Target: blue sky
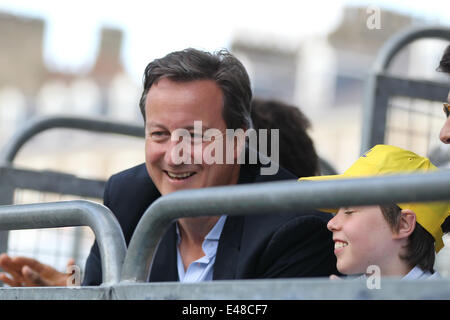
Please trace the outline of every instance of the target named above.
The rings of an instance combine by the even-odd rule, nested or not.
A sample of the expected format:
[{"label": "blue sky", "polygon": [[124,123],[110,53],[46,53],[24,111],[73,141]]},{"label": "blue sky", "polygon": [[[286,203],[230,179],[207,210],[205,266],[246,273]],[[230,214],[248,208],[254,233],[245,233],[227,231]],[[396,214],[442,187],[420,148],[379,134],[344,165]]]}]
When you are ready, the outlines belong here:
[{"label": "blue sky", "polygon": [[0,10],[26,16],[42,18],[46,20],[44,44],[44,53],[45,63],[52,69],[71,71],[87,70],[92,64],[97,52],[97,43],[101,26],[106,25],[118,27],[124,30],[124,39],[123,62],[129,72],[136,81],[140,81],[142,71],[148,62],[171,51],[191,47],[213,50],[228,46],[234,35],[244,32],[255,32],[264,37],[294,41],[303,37],[329,32],[338,24],[343,8],[346,4],[367,6],[374,5],[395,10],[442,23],[450,21],[450,1],[429,0],[425,1],[404,0],[376,1],[348,0],[318,0],[311,2],[288,0],[269,1],[265,0],[229,0],[225,1],[203,0],[177,1],[141,1],[135,0],[119,1],[93,0],[65,1],[43,0],[0,0]]}]

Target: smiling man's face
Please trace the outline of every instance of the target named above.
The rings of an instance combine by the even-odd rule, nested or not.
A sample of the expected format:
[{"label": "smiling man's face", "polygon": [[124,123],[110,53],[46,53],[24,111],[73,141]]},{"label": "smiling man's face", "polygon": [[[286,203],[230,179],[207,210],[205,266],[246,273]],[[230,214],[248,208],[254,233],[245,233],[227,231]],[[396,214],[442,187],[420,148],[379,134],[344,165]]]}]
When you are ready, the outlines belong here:
[{"label": "smiling man's face", "polygon": [[[203,131],[214,128],[219,130],[225,135],[226,125],[222,115],[223,107],[223,93],[219,86],[212,80],[178,81],[174,81],[164,77],[152,85],[148,93],[145,106],[146,118],[146,164],[147,170],[152,180],[162,195],[170,193],[178,190],[208,187],[212,186],[236,184],[239,174],[239,166],[235,164],[216,164],[206,164],[201,153],[192,152],[182,155],[190,159],[189,163],[185,162],[179,163],[179,159],[175,159],[173,150],[181,142],[172,138],[177,129],[184,129],[190,132],[191,136],[194,136],[194,121],[201,121]],[[199,140],[203,149],[211,142]]]}]

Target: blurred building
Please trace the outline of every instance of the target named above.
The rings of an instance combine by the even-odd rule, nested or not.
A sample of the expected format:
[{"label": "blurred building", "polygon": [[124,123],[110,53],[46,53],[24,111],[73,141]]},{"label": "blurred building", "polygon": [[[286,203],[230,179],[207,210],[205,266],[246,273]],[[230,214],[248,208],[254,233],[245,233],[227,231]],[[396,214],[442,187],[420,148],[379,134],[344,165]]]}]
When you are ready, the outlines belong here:
[{"label": "blurred building", "polygon": [[[278,99],[298,106],[311,119],[313,126],[312,135],[319,153],[340,171],[344,170],[358,157],[360,144],[362,111],[365,83],[377,54],[384,43],[396,33],[415,23],[410,16],[382,10],[381,15],[381,29],[368,29],[367,22],[369,15],[365,7],[346,7],[340,25],[332,32],[319,37],[307,37],[296,43],[286,43],[252,34],[241,34],[234,39],[231,50],[243,60],[250,73],[255,96]],[[409,49],[400,62],[395,64],[395,70],[409,70]]]},{"label": "blurred building", "polygon": [[[81,72],[50,71],[43,62],[43,43],[45,24],[41,19],[19,17],[11,14],[0,13],[0,149],[25,121],[37,116],[66,115],[98,117],[132,123],[142,123],[138,104],[140,93],[140,84],[134,82],[126,72],[121,61],[121,54],[123,42],[123,35],[121,30],[109,28],[102,28],[96,61],[90,70]],[[26,149],[29,153],[26,158],[18,157],[18,164],[39,169],[51,169],[69,171],[79,174],[99,176],[105,178],[127,165],[120,165],[113,156],[109,155],[117,144],[107,137],[99,136],[94,139],[90,136],[82,133],[66,132],[58,132],[43,140],[39,140]],[[89,166],[77,165],[71,168],[77,159],[89,162]],[[132,156],[131,163],[142,162],[143,158],[139,152],[139,160]],[[89,148],[92,152],[104,149],[105,153],[85,154]],[[67,151],[72,151],[71,156],[59,152],[62,147]],[[80,159],[73,156],[78,151]],[[137,150],[130,153],[136,156]],[[92,140],[97,143],[92,146]],[[62,157],[68,158],[62,161]],[[102,161],[97,160],[103,157]],[[135,144],[130,145],[135,148]]]},{"label": "blurred building", "polygon": [[[342,172],[359,156],[365,83],[377,54],[385,42],[399,31],[422,22],[401,14],[382,10],[380,29],[368,28],[367,22],[370,15],[365,7],[345,7],[340,25],[330,33],[301,39],[297,42],[287,41],[253,33],[241,33],[234,38],[230,49],[245,64],[251,79],[255,97],[278,99],[297,106],[311,119],[313,129],[310,133],[320,156],[332,164],[338,172]],[[0,148],[25,121],[35,116],[56,114],[92,116],[142,124],[138,104],[141,87],[139,83],[135,83],[126,72],[121,61],[123,35],[121,30],[106,28],[101,30],[97,58],[91,69],[82,73],[50,71],[45,65],[43,58],[43,39],[45,24],[43,20],[20,17],[0,12]],[[113,173],[144,161],[143,139],[129,139],[63,131],[63,132],[45,134],[42,138],[34,139],[18,158],[15,164],[36,169],[49,169],[74,173],[82,176],[106,178]],[[403,76],[435,77],[436,57],[431,55],[443,50],[429,50],[434,44],[419,41],[400,54],[393,65],[392,71]]]},{"label": "blurred building", "polygon": [[[122,31],[110,28],[102,28],[96,61],[90,70],[82,72],[51,71],[45,66],[43,56],[43,43],[45,24],[43,20],[30,18],[26,18],[0,12],[0,153],[3,146],[26,121],[39,116],[61,115],[84,116],[142,124],[138,103],[140,95],[140,84],[134,83],[123,67],[121,60],[123,37]],[[143,139],[89,133],[81,131],[58,129],[39,134],[27,143],[14,161],[15,166],[38,170],[51,170],[70,173],[80,176],[105,179],[114,173],[143,162]],[[69,257],[74,257],[82,269],[94,237],[92,231],[86,227],[79,228],[62,228],[38,230],[19,230],[9,232],[8,250],[9,254],[32,256],[63,271]],[[70,200],[72,197],[25,190],[16,190],[14,203],[26,203]]]},{"label": "blurred building", "polygon": [[46,77],[46,70],[43,64],[43,54],[42,45],[44,25],[44,21],[37,19],[24,18],[0,12],[0,78],[0,88],[11,86],[18,88],[27,97],[31,97],[35,96]]},{"label": "blurred building", "polygon": [[8,121],[1,121],[3,135],[24,120],[34,116],[41,115],[55,114],[100,115],[123,120],[135,121],[139,120],[139,111],[136,104],[139,94],[139,84],[134,83],[125,71],[120,58],[122,48],[123,36],[121,30],[106,28],[101,30],[100,42],[96,61],[92,69],[87,73],[53,72],[45,66],[43,58],[43,41],[45,24],[43,20],[31,18],[26,18],[0,12],[0,114],[8,116]]},{"label": "blurred building", "polygon": [[[311,135],[319,155],[330,163],[340,174],[359,157],[363,122],[362,115],[366,83],[379,50],[393,36],[402,30],[415,25],[424,25],[424,21],[418,21],[408,16],[383,10],[381,14],[380,29],[368,28],[367,22],[370,15],[365,7],[346,7],[340,25],[332,32],[325,35],[305,38],[297,43],[285,42],[281,39],[271,39],[258,34],[242,33],[233,40],[232,50],[243,62],[249,71],[255,96],[265,98],[278,99],[297,106],[310,118],[312,125]],[[431,157],[437,166],[448,162],[449,149],[440,143],[437,133],[443,122],[441,109],[435,125],[430,125],[430,101],[412,101],[400,97],[394,102],[403,109],[426,110],[420,114],[399,111],[393,112],[387,125],[404,125],[397,132],[388,134],[387,143],[397,145]],[[418,40],[397,54],[390,68],[391,73],[401,77],[423,79],[439,79],[440,75],[435,70],[444,49],[449,43],[440,43],[433,40]],[[450,256],[450,237],[444,237],[446,246],[437,257],[435,268],[444,276],[449,276]],[[415,118],[413,129],[405,118]],[[418,137],[420,131],[428,132],[428,136]],[[417,134],[417,140],[410,138]]]}]

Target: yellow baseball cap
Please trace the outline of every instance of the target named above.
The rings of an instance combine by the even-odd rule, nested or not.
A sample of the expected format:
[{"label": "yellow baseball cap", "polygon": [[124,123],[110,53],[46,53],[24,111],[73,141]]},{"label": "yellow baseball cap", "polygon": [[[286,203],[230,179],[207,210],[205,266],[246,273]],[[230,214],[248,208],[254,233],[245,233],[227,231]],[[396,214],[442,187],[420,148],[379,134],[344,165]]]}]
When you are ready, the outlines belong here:
[{"label": "yellow baseball cap", "polygon": [[[300,178],[299,181],[317,181],[347,178],[366,177],[380,175],[384,175],[416,172],[420,171],[424,172],[438,170],[430,161],[428,158],[422,157],[410,151],[405,150],[398,147],[387,145],[376,145],[364,154],[348,169],[343,174],[339,175],[316,176]],[[442,238],[443,234],[441,226],[444,221],[450,214],[450,200],[443,202],[400,203],[396,204],[402,209],[409,209],[415,212],[417,218],[417,222],[432,235],[435,240],[435,249],[437,253],[444,245]],[[318,210],[337,213],[337,209],[320,209]]]}]

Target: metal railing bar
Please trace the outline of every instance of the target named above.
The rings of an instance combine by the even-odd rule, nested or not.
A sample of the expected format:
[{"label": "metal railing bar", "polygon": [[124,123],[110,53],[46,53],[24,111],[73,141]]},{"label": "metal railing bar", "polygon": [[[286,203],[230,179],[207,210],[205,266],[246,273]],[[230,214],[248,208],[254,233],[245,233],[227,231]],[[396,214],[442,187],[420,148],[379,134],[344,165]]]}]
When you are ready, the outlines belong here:
[{"label": "metal railing bar", "polygon": [[366,280],[356,279],[345,281],[333,281],[326,278],[293,278],[291,279],[268,279],[246,280],[220,280],[198,283],[178,283],[174,282],[156,283],[121,283],[111,286],[113,300],[209,300],[299,300],[303,299],[312,300],[340,300],[359,299],[363,300],[380,299],[390,300],[409,299],[450,299],[450,279],[426,279],[405,281],[400,279],[382,278],[380,288],[375,290],[368,288]]},{"label": "metal railing bar", "polygon": [[126,251],[126,246],[123,234],[121,228],[114,215],[104,206],[90,201],[80,200],[75,201],[14,205],[0,206],[0,230],[9,230],[66,227],[79,226],[89,226],[94,232],[99,249],[102,262],[103,284],[110,284],[118,282],[120,278],[120,274]]},{"label": "metal railing bar", "polygon": [[54,117],[46,117],[38,118],[27,123],[21,128],[5,146],[0,155],[0,164],[6,164],[12,162],[23,145],[34,136],[46,130],[57,128],[76,129],[85,130],[93,132],[119,134],[142,138],[144,137],[144,130],[143,125],[136,125],[121,123],[115,121],[101,120],[79,117],[73,117],[58,116]]},{"label": "metal railing bar", "polygon": [[[387,70],[394,57],[399,51],[412,42],[419,39],[430,38],[441,39],[450,41],[450,28],[439,26],[435,27],[426,27],[410,28],[400,33],[393,37],[385,43],[379,52],[374,63],[371,73],[366,83],[363,112],[363,121],[360,153],[363,153],[376,144],[383,143],[385,128],[385,119],[386,105],[388,101],[389,94],[383,91],[380,87],[379,77],[386,75],[386,79],[395,77],[388,76]],[[446,97],[446,93],[442,95],[439,88],[431,89],[434,93],[433,100],[438,100]],[[419,97],[426,98],[424,94],[425,90],[418,90],[421,92]],[[427,84],[428,89],[433,88],[432,81]],[[417,97],[418,93],[412,92],[413,96]],[[418,81],[410,81],[411,85]],[[421,83],[426,84],[426,81],[420,81]],[[438,82],[437,86],[442,86]],[[416,85],[416,89],[420,87]]]},{"label": "metal railing bar", "polygon": [[275,212],[292,213],[302,209],[325,208],[339,207],[346,205],[360,205],[381,204],[416,201],[434,201],[444,199],[450,199],[450,170],[443,170],[438,173],[417,174],[341,180],[337,181],[305,182],[290,181],[286,182],[276,182],[246,185],[215,187],[198,190],[183,190],[161,197],[148,208],[139,222],[129,244],[122,271],[121,281],[143,282],[148,279],[152,259],[159,240],[171,222],[175,219],[183,217],[210,216],[226,214],[228,215],[267,214]]},{"label": "metal railing bar", "polygon": [[441,26],[431,26],[429,27],[421,27],[409,28],[399,33],[391,38],[384,44],[376,58],[373,68],[374,72],[380,72],[388,69],[393,59],[397,53],[409,44],[417,40],[426,38],[447,40],[450,41],[450,28],[446,28]]},{"label": "metal railing bar", "polygon": [[438,102],[445,102],[448,95],[449,87],[447,83],[425,80],[411,80],[392,76],[385,73],[377,74],[378,90],[389,94],[389,96],[401,96],[411,98],[432,100]]},{"label": "metal railing bar", "polygon": [[36,171],[25,169],[20,169],[9,166],[0,166],[0,180],[2,184],[7,184],[13,188],[36,190],[44,192],[49,192],[73,195],[84,197],[99,198],[100,200],[103,196],[103,192],[105,184],[105,180],[97,180],[81,178],[74,175],[46,170],[44,171]]},{"label": "metal railing bar", "polygon": [[97,287],[19,287],[6,287],[0,289],[0,299],[3,300],[111,300],[111,286],[101,286]]}]

